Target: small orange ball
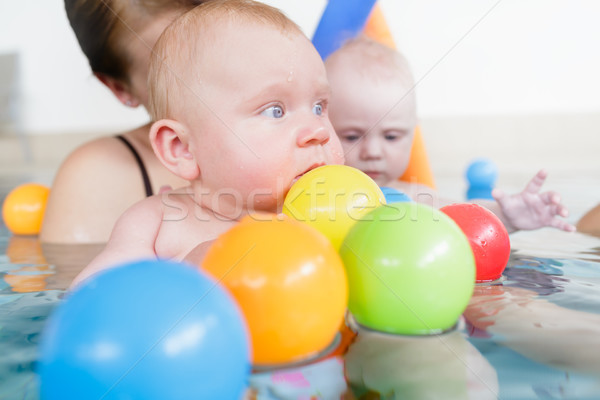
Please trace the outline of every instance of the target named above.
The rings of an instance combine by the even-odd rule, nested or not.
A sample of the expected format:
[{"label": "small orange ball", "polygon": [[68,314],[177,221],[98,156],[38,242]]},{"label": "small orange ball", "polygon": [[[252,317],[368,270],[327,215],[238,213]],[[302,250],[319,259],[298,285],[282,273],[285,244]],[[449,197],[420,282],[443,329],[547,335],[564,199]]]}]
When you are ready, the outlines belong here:
[{"label": "small orange ball", "polygon": [[35,235],[39,234],[45,211],[48,197],[50,189],[44,185],[31,183],[18,186],[8,194],[3,203],[2,212],[4,223],[11,232],[16,235]]},{"label": "small orange ball", "polygon": [[237,225],[219,237],[209,249],[201,267],[227,288],[237,301],[247,321],[252,345],[253,361],[254,365],[274,365],[288,363],[309,358],[325,350],[333,341],[343,320],[347,305],[348,291],[346,275],[341,259],[328,239],[313,227],[281,215],[260,219],[246,217]]}]

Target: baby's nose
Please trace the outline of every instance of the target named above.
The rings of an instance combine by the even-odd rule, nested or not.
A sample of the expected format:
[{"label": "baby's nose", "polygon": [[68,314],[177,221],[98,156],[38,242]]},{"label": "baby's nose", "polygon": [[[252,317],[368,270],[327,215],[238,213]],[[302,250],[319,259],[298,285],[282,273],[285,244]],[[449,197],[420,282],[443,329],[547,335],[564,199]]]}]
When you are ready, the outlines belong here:
[{"label": "baby's nose", "polygon": [[373,134],[371,135],[368,133],[361,137],[360,150],[361,148],[361,157],[364,159],[376,159],[381,157],[383,152],[381,141]]},{"label": "baby's nose", "polygon": [[299,128],[297,136],[297,142],[298,146],[302,147],[306,146],[324,144],[328,142],[332,134],[331,130],[324,122],[318,121],[313,121]]}]

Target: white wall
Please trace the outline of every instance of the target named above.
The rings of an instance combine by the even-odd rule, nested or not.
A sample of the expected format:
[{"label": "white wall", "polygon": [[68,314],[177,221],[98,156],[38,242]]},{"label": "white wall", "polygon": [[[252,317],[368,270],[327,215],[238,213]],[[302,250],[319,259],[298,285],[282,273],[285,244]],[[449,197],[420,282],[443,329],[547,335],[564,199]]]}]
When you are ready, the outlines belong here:
[{"label": "white wall", "polygon": [[[379,0],[399,46],[411,61],[418,84],[417,90],[420,117],[486,115],[600,112],[600,26],[597,22],[600,14],[600,1],[590,0]],[[21,56],[22,121],[25,131],[30,133],[87,132],[109,132],[137,125],[147,118],[143,110],[131,111],[122,106],[92,76],[67,22],[61,0],[0,0],[0,52],[18,51]],[[300,24],[309,36],[314,31],[326,2],[322,0],[269,0],[268,3],[279,7]]]},{"label": "white wall", "polygon": [[417,79],[422,79],[417,91],[422,116],[454,115],[600,112],[600,81],[598,74],[600,63],[600,2],[593,0],[401,0],[383,3],[399,46],[406,54],[411,62]]},{"label": "white wall", "polygon": [[27,133],[61,133],[77,131],[88,131],[100,132],[122,129],[127,126],[134,126],[146,118],[144,110],[132,111],[120,105],[105,88],[101,86],[93,76],[73,34],[67,20],[62,0],[0,0],[0,52],[18,51],[21,59],[21,71],[20,82],[22,101],[21,116],[23,128]]}]

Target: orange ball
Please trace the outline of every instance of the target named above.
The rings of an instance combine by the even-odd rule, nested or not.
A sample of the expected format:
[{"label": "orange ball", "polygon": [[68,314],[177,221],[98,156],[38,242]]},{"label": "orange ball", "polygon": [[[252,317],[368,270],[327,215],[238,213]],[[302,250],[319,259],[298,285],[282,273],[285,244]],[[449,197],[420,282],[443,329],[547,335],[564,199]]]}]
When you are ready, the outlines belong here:
[{"label": "orange ball", "polygon": [[4,223],[11,232],[16,235],[37,235],[40,231],[50,189],[43,185],[33,183],[29,183],[18,186],[8,194],[3,203],[2,212]]},{"label": "orange ball", "polygon": [[202,268],[223,284],[235,297],[245,316],[249,328],[253,355],[253,364],[258,365],[269,365],[289,363],[314,356],[329,346],[335,338],[346,311],[348,293],[346,275],[341,259],[327,238],[310,226],[281,215],[277,217],[246,217],[237,225],[218,238],[210,248],[202,264]]}]

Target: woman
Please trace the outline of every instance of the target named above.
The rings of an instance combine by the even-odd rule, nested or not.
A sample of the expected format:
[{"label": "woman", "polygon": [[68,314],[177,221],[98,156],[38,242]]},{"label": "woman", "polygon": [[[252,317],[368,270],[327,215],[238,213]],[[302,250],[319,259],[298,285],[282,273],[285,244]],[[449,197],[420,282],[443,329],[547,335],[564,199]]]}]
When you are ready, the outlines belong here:
[{"label": "woman", "polygon": [[[115,221],[132,204],[159,191],[161,187],[179,187],[186,183],[171,173],[156,159],[148,139],[150,123],[136,129],[114,136],[104,137],[85,144],[68,156],[57,172],[48,203],[40,237],[41,241],[47,243],[94,243],[107,241]],[[146,84],[150,52],[163,30],[174,18],[201,3],[201,0],[139,0],[134,2],[125,0],[64,0],[67,16],[95,76],[127,107],[147,106],[147,89]]]}]

